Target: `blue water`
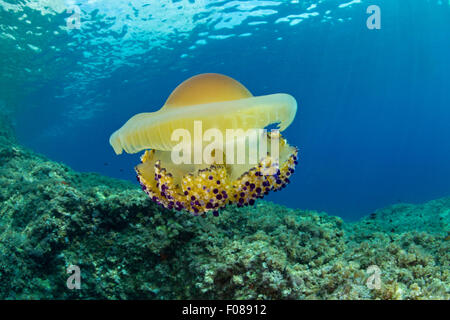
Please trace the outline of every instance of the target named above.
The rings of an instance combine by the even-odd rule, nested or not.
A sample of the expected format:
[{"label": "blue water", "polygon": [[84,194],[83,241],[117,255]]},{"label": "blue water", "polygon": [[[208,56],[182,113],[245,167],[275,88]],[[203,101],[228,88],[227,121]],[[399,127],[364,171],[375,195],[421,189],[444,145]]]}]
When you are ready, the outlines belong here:
[{"label": "blue water", "polygon": [[[8,98],[6,103],[14,106],[19,141],[33,149],[80,171],[93,171],[116,178],[135,180],[133,166],[139,162],[139,154],[116,156],[108,143],[109,135],[136,113],[158,110],[173,89],[181,82],[197,73],[212,72],[223,73],[240,81],[255,95],[283,92],[293,95],[298,101],[299,109],[295,120],[284,134],[290,144],[300,147],[300,163],[290,185],[282,191],[269,196],[269,200],[295,208],[322,210],[349,220],[354,220],[379,208],[398,202],[422,202],[450,194],[450,21],[450,2],[421,0],[357,1],[349,5],[339,6],[351,1],[159,1],[120,1],[74,1],[82,8],[81,30],[61,30],[69,14],[55,8],[55,15],[27,8],[32,1],[21,1],[31,23],[16,22],[24,31],[16,31],[15,38],[24,46],[27,41],[40,48],[22,57],[12,78],[21,80],[4,90],[18,90],[21,99]],[[366,25],[368,5],[378,5],[381,10],[381,30],[369,30]],[[9,40],[7,56],[14,64],[14,40]],[[45,33],[34,29],[34,35],[26,34],[25,30],[41,24]],[[9,17],[18,18],[23,14],[8,12]],[[10,19],[6,23],[14,25],[16,20]],[[64,7],[71,4],[60,0]]]}]

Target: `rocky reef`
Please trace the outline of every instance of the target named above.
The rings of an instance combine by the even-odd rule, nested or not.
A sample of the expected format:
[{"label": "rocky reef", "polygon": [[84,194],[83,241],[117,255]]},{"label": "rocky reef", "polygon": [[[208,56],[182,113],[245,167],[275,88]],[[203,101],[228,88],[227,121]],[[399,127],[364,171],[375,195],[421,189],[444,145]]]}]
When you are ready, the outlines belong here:
[{"label": "rocky reef", "polygon": [[[5,299],[450,299],[450,243],[449,238],[450,198],[439,199],[422,205],[401,204],[379,210],[355,223],[346,223],[339,218],[318,212],[292,209],[262,201],[251,207],[240,208],[232,207],[222,210],[219,217],[195,217],[185,213],[177,213],[156,207],[136,185],[94,174],[79,173],[22,147],[15,142],[5,123],[0,123],[0,298]],[[78,265],[81,271],[81,290],[70,290],[66,285],[69,265]],[[370,281],[375,274],[380,278],[378,287]]]}]

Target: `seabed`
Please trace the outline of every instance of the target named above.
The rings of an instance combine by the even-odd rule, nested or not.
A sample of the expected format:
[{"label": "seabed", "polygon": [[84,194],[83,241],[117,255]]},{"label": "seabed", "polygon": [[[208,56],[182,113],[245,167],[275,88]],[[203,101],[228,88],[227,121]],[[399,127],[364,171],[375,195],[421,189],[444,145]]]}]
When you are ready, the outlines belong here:
[{"label": "seabed", "polygon": [[[450,197],[418,205],[400,204],[381,209],[355,223],[346,223],[341,219],[322,212],[293,209],[260,200],[255,206],[240,208],[232,206],[222,210],[219,217],[208,216],[204,218],[162,209],[150,201],[137,185],[89,173],[79,173],[62,164],[54,162],[17,144],[6,123],[0,123],[0,299],[450,299]],[[81,273],[81,290],[68,290],[67,285],[67,268],[72,265],[79,266]]]}]

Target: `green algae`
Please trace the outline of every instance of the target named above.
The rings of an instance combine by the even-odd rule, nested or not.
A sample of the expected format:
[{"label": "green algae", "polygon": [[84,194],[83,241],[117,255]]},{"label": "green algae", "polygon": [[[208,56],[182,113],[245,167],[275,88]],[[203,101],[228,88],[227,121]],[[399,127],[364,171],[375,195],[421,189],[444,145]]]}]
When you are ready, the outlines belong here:
[{"label": "green algae", "polygon": [[[320,212],[291,209],[260,200],[254,207],[228,207],[218,218],[210,216],[205,218],[164,210],[154,205],[136,185],[92,174],[75,172],[66,166],[49,160],[22,147],[12,140],[9,129],[0,132],[0,153],[2,161],[0,167],[0,299],[450,299],[450,243],[448,237],[450,198],[439,199],[422,205],[401,204],[380,210],[352,224]],[[81,270],[81,290],[68,290],[66,268],[77,264]],[[370,289],[366,283],[370,275],[366,270],[374,264],[381,270],[381,285],[379,289]]]}]

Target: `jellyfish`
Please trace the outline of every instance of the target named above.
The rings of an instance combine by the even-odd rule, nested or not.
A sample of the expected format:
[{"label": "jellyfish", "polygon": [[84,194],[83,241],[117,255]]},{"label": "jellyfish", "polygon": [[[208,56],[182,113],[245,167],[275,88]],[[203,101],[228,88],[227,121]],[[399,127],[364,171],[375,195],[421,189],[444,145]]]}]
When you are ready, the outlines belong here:
[{"label": "jellyfish", "polygon": [[[270,192],[280,190],[288,184],[297,164],[298,149],[288,144],[281,134],[293,121],[297,108],[296,100],[290,95],[282,93],[259,96],[253,96],[247,88],[233,78],[220,74],[208,73],[194,76],[181,83],[170,95],[161,109],[155,112],[137,114],[131,118],[118,130],[111,135],[110,143],[116,154],[143,152],[140,164],[135,167],[137,179],[145,193],[156,203],[170,210],[187,211],[197,216],[210,212],[217,216],[220,209],[233,203],[240,207],[254,204],[257,199],[262,198]],[[272,125],[276,125],[277,130],[265,130]]]}]

